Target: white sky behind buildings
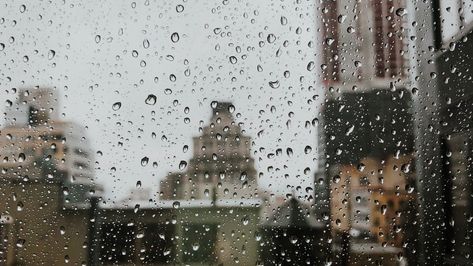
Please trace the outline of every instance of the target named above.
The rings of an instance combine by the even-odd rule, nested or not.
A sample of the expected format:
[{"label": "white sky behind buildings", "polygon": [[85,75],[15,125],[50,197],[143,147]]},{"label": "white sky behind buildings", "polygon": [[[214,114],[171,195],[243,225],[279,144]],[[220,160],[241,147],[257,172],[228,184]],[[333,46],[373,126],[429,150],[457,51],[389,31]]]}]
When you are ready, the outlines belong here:
[{"label": "white sky behind buildings", "polygon": [[[28,88],[36,85],[55,88],[60,94],[62,118],[83,124],[94,150],[103,152],[102,156],[96,155],[96,180],[104,185],[107,198],[119,200],[126,196],[139,179],[143,188],[156,193],[161,179],[169,172],[177,171],[180,160],[188,160],[192,155],[192,136],[199,135],[198,129],[202,120],[206,125],[211,113],[210,103],[214,100],[232,101],[241,117],[237,119],[254,142],[253,151],[257,170],[264,175],[259,181],[260,187],[278,193],[292,192],[293,188],[287,186],[301,186],[301,195],[313,182],[313,175],[317,165],[316,127],[304,125],[318,116],[318,110],[324,92],[321,83],[318,50],[318,10],[315,1],[108,1],[64,1],[60,3],[40,2],[26,4],[15,1],[3,2],[0,6],[0,45],[0,101],[17,100],[11,88]],[[155,169],[151,163],[142,168],[140,161],[145,156],[159,165]],[[149,93],[157,96],[156,105],[144,104]],[[271,159],[266,156],[280,147],[284,154]],[[112,110],[112,104],[121,102],[120,110]],[[178,32],[179,40],[173,43],[171,35]],[[285,153],[289,146],[294,152],[291,157]],[[309,145],[313,150],[306,154],[303,149]],[[183,145],[188,145],[191,149],[184,153]],[[308,70],[308,66],[312,61],[314,66]],[[186,117],[190,119],[189,123],[184,122]]]}]

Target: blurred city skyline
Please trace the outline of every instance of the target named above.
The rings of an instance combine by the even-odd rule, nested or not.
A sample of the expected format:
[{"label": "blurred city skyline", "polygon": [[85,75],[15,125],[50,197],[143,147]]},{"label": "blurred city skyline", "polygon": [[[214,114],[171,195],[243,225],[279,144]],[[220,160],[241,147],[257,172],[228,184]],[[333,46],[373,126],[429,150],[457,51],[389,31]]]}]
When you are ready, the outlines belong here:
[{"label": "blurred city skyline", "polygon": [[[191,159],[191,151],[183,152],[183,145],[191,146],[192,137],[199,134],[198,129],[211,113],[210,103],[215,100],[232,101],[241,116],[236,119],[254,142],[253,149],[257,170],[264,173],[259,182],[260,186],[281,194],[293,191],[298,185],[304,195],[306,187],[311,187],[317,156],[317,127],[312,125],[323,93],[316,60],[317,21],[314,14],[315,4],[310,2],[293,3],[289,4],[274,2],[274,8],[267,8],[268,3],[248,3],[244,8],[236,3],[185,3],[143,2],[116,4],[88,2],[83,3],[53,4],[56,8],[36,3],[20,4],[5,4],[0,42],[5,44],[0,61],[5,70],[0,74],[0,99],[15,101],[16,97],[11,88],[47,87],[55,88],[59,96],[61,119],[73,121],[86,127],[86,134],[94,150],[103,152],[103,156],[96,156],[96,175],[98,182],[104,185],[107,198],[117,200],[127,196],[138,180],[142,182],[142,187],[157,192],[159,181],[169,173],[178,170],[179,161]],[[285,154],[269,159],[267,155],[279,149],[293,149],[292,158]],[[159,163],[157,168],[140,166],[140,159],[145,156]],[[145,104],[145,100],[151,93],[157,97],[156,105]],[[175,43],[170,36],[176,31],[180,39]],[[120,110],[113,110],[112,105],[121,102]],[[306,154],[305,146],[310,146],[313,150]],[[156,16],[156,6],[163,10]],[[134,12],[141,14],[138,18],[133,17]],[[39,28],[30,29],[33,22]]]}]

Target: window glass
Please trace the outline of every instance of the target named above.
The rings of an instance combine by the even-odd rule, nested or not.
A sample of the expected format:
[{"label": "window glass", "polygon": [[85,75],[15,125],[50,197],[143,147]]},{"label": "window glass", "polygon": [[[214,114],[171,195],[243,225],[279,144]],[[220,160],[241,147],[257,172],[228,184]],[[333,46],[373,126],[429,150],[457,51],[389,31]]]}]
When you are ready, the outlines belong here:
[{"label": "window glass", "polygon": [[111,0],[7,1],[0,2],[0,219],[0,265],[404,265],[473,265],[472,129],[473,103],[473,0],[258,0],[174,1],[152,0],[115,1]]}]

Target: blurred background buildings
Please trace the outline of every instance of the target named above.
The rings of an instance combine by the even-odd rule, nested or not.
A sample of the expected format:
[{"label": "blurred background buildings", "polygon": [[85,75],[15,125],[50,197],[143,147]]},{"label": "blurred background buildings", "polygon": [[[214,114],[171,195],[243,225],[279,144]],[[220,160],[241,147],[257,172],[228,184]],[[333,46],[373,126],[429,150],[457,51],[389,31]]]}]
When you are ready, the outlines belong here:
[{"label": "blurred background buildings", "polygon": [[[341,264],[355,265],[358,261],[356,244],[367,241],[384,245],[401,248],[402,259],[397,262],[418,265],[440,264],[463,265],[471,263],[470,223],[472,200],[465,197],[471,190],[471,157],[471,116],[471,93],[464,90],[470,86],[471,49],[469,37],[472,27],[472,4],[465,1],[394,1],[365,2],[349,1],[323,1],[322,13],[324,63],[322,67],[327,92],[321,115],[320,135],[324,146],[320,151],[319,170],[315,178],[315,198],[319,197],[319,220],[330,212],[332,234],[341,238],[339,246],[347,257],[338,258]],[[386,259],[391,251],[384,249]],[[383,182],[391,179],[397,182]]]},{"label": "blurred background buildings", "polygon": [[81,126],[60,119],[58,96],[55,90],[37,87],[18,90],[18,101],[8,101],[0,136],[0,192],[4,199],[0,204],[0,235],[3,241],[0,250],[0,264],[11,265],[113,264],[190,265],[277,264],[394,265],[472,265],[473,174],[472,121],[473,111],[472,70],[473,64],[473,5],[464,1],[365,1],[329,0],[321,2],[322,69],[325,97],[320,111],[318,171],[315,176],[313,201],[301,202],[294,193],[279,198],[258,189],[258,178],[251,152],[252,140],[235,120],[235,106],[228,102],[211,102],[212,115],[207,125],[201,124],[200,135],[193,138],[193,159],[179,163],[180,172],[173,172],[161,181],[159,198],[154,198],[138,184],[132,199],[114,203],[101,198],[102,188],[94,183],[94,152]]}]

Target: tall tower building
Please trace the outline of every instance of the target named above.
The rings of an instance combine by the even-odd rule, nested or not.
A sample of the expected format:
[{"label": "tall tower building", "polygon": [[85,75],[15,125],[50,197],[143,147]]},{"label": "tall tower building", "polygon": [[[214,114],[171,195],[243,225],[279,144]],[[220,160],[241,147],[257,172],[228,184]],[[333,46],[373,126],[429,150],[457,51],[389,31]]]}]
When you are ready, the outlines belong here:
[{"label": "tall tower building", "polygon": [[[357,195],[353,194],[353,198],[342,190],[341,198],[333,191],[334,181],[348,174],[346,169],[357,169],[362,161],[368,158],[383,169],[390,158],[398,158],[411,154],[414,149],[412,95],[409,90],[407,44],[407,11],[403,0],[360,1],[342,0],[326,0],[321,2],[321,26],[322,42],[320,48],[323,54],[322,70],[325,93],[319,119],[319,165],[315,180],[316,216],[334,230],[334,223],[329,223],[337,220],[336,214],[340,214],[342,209],[332,206],[346,206],[346,202],[356,201]],[[357,222],[362,231],[375,225],[369,207],[354,204],[353,213],[364,213],[363,219],[369,218],[366,224]],[[355,231],[353,226],[339,229],[347,233]],[[360,235],[360,241],[368,240]]]},{"label": "tall tower building", "polygon": [[94,157],[83,128],[71,122],[62,121],[58,119],[58,98],[54,90],[36,87],[29,89],[21,89],[18,93],[18,98],[16,102],[10,102],[5,113],[4,127],[0,131],[0,156],[2,160],[0,164],[2,171],[2,178],[22,179],[26,180],[45,179],[58,180],[63,183],[64,201],[66,205],[79,207],[85,203],[88,193],[96,188],[93,182],[94,174],[93,163]]},{"label": "tall tower building", "polygon": [[240,126],[235,121],[233,115],[235,108],[231,103],[225,102],[212,102],[212,116],[208,125],[200,129],[201,135],[193,138],[193,158],[189,161],[186,172],[176,173],[170,174],[166,179],[161,182],[162,199],[181,199],[185,200],[194,199],[252,199],[257,192],[257,186],[256,171],[254,167],[254,159],[250,156],[251,144],[251,138],[244,135]]},{"label": "tall tower building", "polygon": [[346,86],[349,90],[360,83],[359,90],[367,89],[367,86],[376,87],[389,87],[389,80],[398,82],[405,76],[405,53],[406,49],[404,39],[406,33],[404,27],[406,11],[403,0],[363,1],[339,0],[327,0],[322,2],[322,29],[324,62],[322,67],[324,82],[328,85]]}]

